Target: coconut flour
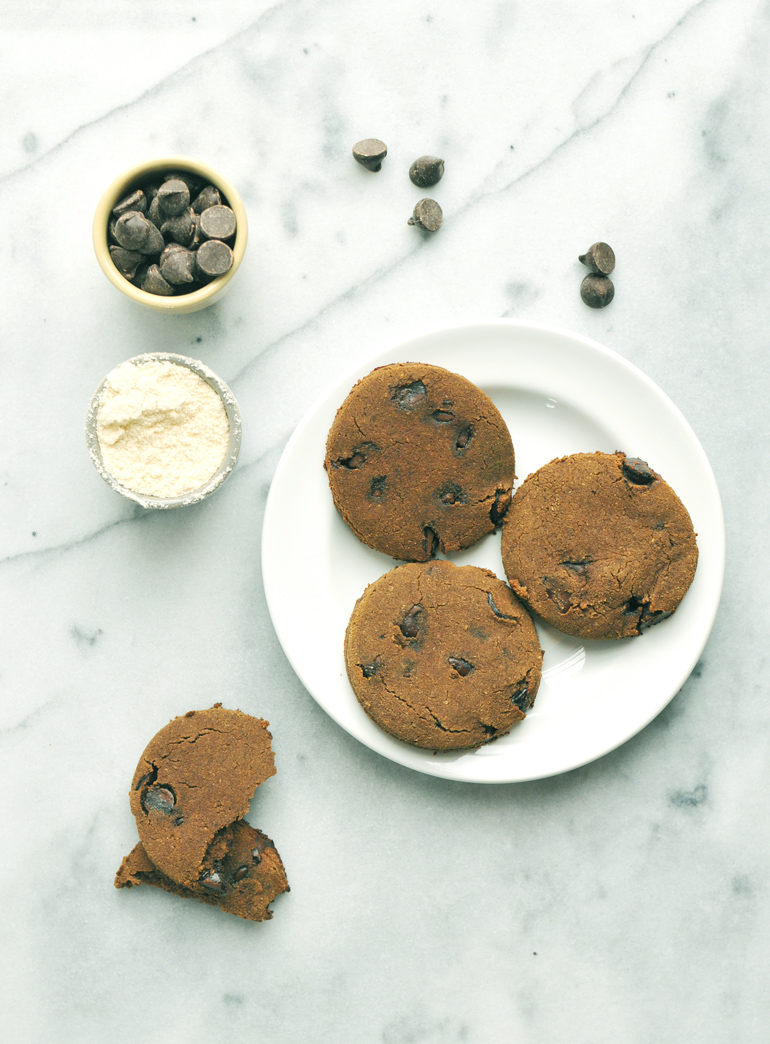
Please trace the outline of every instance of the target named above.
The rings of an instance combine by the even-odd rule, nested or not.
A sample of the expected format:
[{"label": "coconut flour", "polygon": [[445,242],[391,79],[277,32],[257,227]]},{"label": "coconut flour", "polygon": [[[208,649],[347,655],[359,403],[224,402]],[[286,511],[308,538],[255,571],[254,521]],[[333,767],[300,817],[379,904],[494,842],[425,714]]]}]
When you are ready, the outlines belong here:
[{"label": "coconut flour", "polygon": [[198,489],[217,472],[226,454],[229,443],[229,422],[220,396],[204,379],[184,365],[162,360],[148,360],[137,363],[126,362],[110,372],[106,378],[97,419],[97,433],[104,465],[119,483],[139,494],[168,498],[179,497]]}]

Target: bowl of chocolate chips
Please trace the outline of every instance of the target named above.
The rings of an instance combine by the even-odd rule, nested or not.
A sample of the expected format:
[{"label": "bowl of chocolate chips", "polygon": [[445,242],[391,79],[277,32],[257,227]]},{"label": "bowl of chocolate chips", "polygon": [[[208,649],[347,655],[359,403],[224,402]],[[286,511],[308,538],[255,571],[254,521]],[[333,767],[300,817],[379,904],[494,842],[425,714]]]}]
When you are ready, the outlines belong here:
[{"label": "bowl of chocolate chips", "polygon": [[157,311],[180,314],[196,311],[213,303],[223,294],[242,261],[247,241],[247,221],[242,201],[230,182],[207,164],[184,157],[170,157],[141,163],[124,172],[111,183],[98,203],[93,226],[93,242],[98,261],[109,281],[131,299]]}]

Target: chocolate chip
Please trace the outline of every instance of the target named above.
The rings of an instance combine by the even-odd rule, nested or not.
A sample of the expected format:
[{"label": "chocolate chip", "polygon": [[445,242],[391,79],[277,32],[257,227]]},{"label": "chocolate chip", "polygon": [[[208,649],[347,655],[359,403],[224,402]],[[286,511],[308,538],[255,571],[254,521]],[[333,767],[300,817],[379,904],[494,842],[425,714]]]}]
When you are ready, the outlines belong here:
[{"label": "chocolate chip", "polygon": [[426,526],[423,530],[423,546],[426,554],[430,557],[434,557],[439,546],[439,540],[438,535],[432,527]]},{"label": "chocolate chip", "polygon": [[370,664],[358,664],[358,665],[362,672],[364,678],[370,678],[376,675],[383,663],[382,657],[378,655]]},{"label": "chocolate chip", "polygon": [[161,812],[167,815],[172,811],[176,804],[176,797],[172,788],[167,785],[157,787],[153,787],[149,789],[143,794],[141,803],[143,808],[147,813],[151,810]]},{"label": "chocolate chip", "polygon": [[209,871],[204,871],[199,880],[201,887],[214,894],[221,894],[225,888],[224,883],[219,874],[214,870]]},{"label": "chocolate chip", "polygon": [[193,282],[196,276],[196,263],[194,253],[176,243],[172,243],[165,248],[160,256],[159,267],[163,278],[170,284],[178,286]]},{"label": "chocolate chip", "polygon": [[529,691],[529,686],[527,682],[512,693],[510,698],[512,703],[518,707],[521,711],[527,711],[531,705],[528,695]]},{"label": "chocolate chip", "polygon": [[455,443],[455,449],[459,452],[464,451],[468,446],[471,440],[473,433],[472,429],[470,427],[466,427],[460,431],[460,432]]},{"label": "chocolate chip", "polygon": [[168,218],[180,214],[188,208],[190,203],[190,190],[185,182],[177,178],[172,178],[164,182],[160,187],[157,194],[158,203],[162,214]]},{"label": "chocolate chip", "polygon": [[262,860],[262,849],[256,847],[252,852],[252,860],[254,864],[258,865]]},{"label": "chocolate chip", "polygon": [[143,214],[138,211],[127,211],[118,218],[114,226],[114,236],[118,244],[128,250],[137,251],[143,254],[159,254],[164,245],[163,237],[155,225]]},{"label": "chocolate chip", "polygon": [[439,409],[433,412],[432,416],[435,421],[439,423],[447,423],[454,420],[454,413],[448,410],[443,409]]},{"label": "chocolate chip", "polygon": [[209,239],[228,239],[234,235],[236,228],[236,220],[235,215],[231,208],[223,204],[217,204],[202,211],[199,218],[200,228],[204,236]]},{"label": "chocolate chip", "polygon": [[494,615],[499,618],[512,620],[516,617],[504,613],[499,609],[495,602],[491,592],[487,592],[487,597],[488,603]]},{"label": "chocolate chip", "polygon": [[399,626],[402,634],[406,638],[413,639],[419,637],[421,630],[421,624],[420,617],[424,612],[424,607],[419,603],[412,606],[405,614]]},{"label": "chocolate chip", "polygon": [[647,463],[639,458],[628,458],[626,457],[621,465],[621,469],[624,476],[630,483],[637,485],[650,485],[655,481],[656,475],[649,467]]},{"label": "chocolate chip", "polygon": [[360,452],[355,452],[350,458],[340,458],[338,464],[348,469],[353,470],[359,469],[365,463],[366,459],[365,455]]},{"label": "chocolate chip", "polygon": [[449,657],[448,660],[449,663],[460,677],[466,677],[474,670],[474,666],[468,661],[462,658],[456,657]]},{"label": "chocolate chip", "polygon": [[141,282],[141,289],[149,293],[164,296],[170,296],[174,294],[174,288],[164,277],[158,265],[152,264],[147,270],[144,278]]},{"label": "chocolate chip", "polygon": [[623,610],[624,614],[629,615],[634,615],[638,614],[637,627],[637,633],[640,634],[648,628],[672,615],[672,611],[660,610],[650,610],[650,601],[642,599],[635,595],[632,595],[625,604]]},{"label": "chocolate chip", "polygon": [[234,265],[234,254],[230,247],[219,239],[211,239],[201,244],[197,251],[196,258],[199,271],[207,277],[214,278],[225,274]]},{"label": "chocolate chip", "polygon": [[214,185],[206,185],[192,203],[192,208],[195,213],[200,214],[204,210],[221,203],[222,199],[220,194]]},{"label": "chocolate chip", "polygon": [[444,161],[436,157],[425,155],[414,161],[410,168],[409,173],[410,180],[418,187],[429,187],[441,181],[444,171]]},{"label": "chocolate chip", "polygon": [[446,483],[437,490],[436,495],[442,505],[464,504],[468,503],[468,495],[464,492],[460,486],[455,483]]},{"label": "chocolate chip", "polygon": [[135,276],[137,269],[142,262],[146,259],[145,255],[137,251],[131,251],[119,246],[111,245],[109,249],[112,260],[119,272],[126,278],[130,280]]},{"label": "chocolate chip", "polygon": [[585,304],[593,308],[602,308],[608,305],[613,299],[615,290],[612,281],[606,276],[595,274],[588,274],[581,283],[580,290],[581,297]]},{"label": "chocolate chip", "polygon": [[483,727],[485,734],[491,737],[496,735],[498,731],[496,727],[491,725],[483,724]]},{"label": "chocolate chip", "polygon": [[495,494],[494,501],[490,509],[490,519],[495,527],[499,525],[506,513],[510,505],[512,497],[512,491],[509,489],[498,489]]},{"label": "chocolate chip", "polygon": [[598,242],[593,244],[585,254],[579,256],[579,261],[588,267],[594,273],[607,276],[614,270],[615,264],[615,257],[613,249],[607,244],[603,242]]},{"label": "chocolate chip", "polygon": [[441,207],[436,201],[427,198],[419,201],[414,208],[413,213],[407,223],[410,225],[418,227],[426,231],[434,232],[439,230],[443,222],[443,213]]},{"label": "chocolate chip", "polygon": [[248,866],[244,864],[237,868],[233,875],[233,879],[236,883],[241,880],[245,877],[248,872]]},{"label": "chocolate chip", "polygon": [[417,380],[409,384],[397,387],[391,394],[392,401],[401,409],[407,411],[414,409],[427,395],[427,390],[424,384],[421,380]]},{"label": "chocolate chip", "polygon": [[111,212],[117,217],[128,211],[137,211],[145,214],[147,207],[147,199],[144,192],[140,189],[138,189],[117,203]]},{"label": "chocolate chip", "polygon": [[357,162],[368,170],[373,172],[377,172],[381,169],[382,163],[387,154],[387,147],[383,142],[378,139],[363,139],[354,145],[352,151],[354,157]]},{"label": "chocolate chip", "polygon": [[172,242],[187,247],[191,245],[194,239],[196,230],[196,218],[192,209],[188,207],[180,213],[168,218],[162,223],[160,230],[167,243]]},{"label": "chocolate chip", "polygon": [[588,571],[588,566],[592,560],[582,560],[574,561],[566,560],[560,563],[564,567],[581,576],[585,576]]},{"label": "chocolate chip", "polygon": [[551,577],[543,577],[543,581],[547,597],[555,604],[560,613],[566,613],[571,607],[570,592],[564,588],[560,581]]},{"label": "chocolate chip", "polygon": [[385,476],[376,476],[371,480],[368,496],[376,500],[380,500],[386,495],[387,477]]}]

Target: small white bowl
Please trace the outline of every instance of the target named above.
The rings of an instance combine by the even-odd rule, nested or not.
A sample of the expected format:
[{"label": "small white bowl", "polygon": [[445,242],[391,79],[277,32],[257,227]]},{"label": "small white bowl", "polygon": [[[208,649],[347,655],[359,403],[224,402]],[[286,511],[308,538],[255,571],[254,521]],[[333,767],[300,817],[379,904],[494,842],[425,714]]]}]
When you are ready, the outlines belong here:
[{"label": "small white bowl", "polygon": [[[120,175],[109,185],[98,204],[93,223],[93,243],[98,262],[110,282],[130,299],[155,311],[170,314],[184,314],[196,311],[211,305],[223,295],[239,267],[245,252],[248,235],[246,212],[237,190],[226,178],[213,168],[199,161],[184,157],[172,156],[148,161],[134,166]],[[195,291],[166,297],[148,293],[135,286],[119,272],[113,262],[109,251],[108,230],[112,208],[133,189],[154,176],[176,171],[193,174],[220,189],[236,218],[236,230],[233,248],[234,261],[228,272]]]},{"label": "small white bowl", "polygon": [[242,425],[238,405],[229,387],[215,374],[201,362],[188,357],[172,353],[157,352],[142,354],[126,361],[135,365],[150,361],[164,361],[184,366],[195,373],[217,392],[223,404],[229,424],[229,444],[218,470],[202,486],[178,497],[165,498],[139,493],[120,483],[105,466],[97,433],[97,421],[107,377],[102,381],[91,399],[88,409],[85,428],[87,445],[92,462],[101,476],[114,491],[148,509],[167,509],[187,506],[200,502],[218,489],[233,470],[239,454],[242,435]]}]

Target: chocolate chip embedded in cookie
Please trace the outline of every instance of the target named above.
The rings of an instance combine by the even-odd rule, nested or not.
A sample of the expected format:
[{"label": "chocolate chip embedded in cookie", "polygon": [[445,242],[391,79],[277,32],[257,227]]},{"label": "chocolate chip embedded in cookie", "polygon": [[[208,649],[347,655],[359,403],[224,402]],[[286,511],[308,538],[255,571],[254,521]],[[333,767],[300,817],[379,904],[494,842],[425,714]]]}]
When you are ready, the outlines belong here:
[{"label": "chocolate chip embedded in cookie", "polygon": [[254,789],[276,772],[266,721],[216,705],[209,710],[195,711],[174,719],[150,741],[137,766],[130,793],[131,808],[136,820],[139,836],[148,857],[160,872],[182,887],[195,889],[199,883],[207,852],[216,834],[247,813]]},{"label": "chocolate chip embedded in cookie", "polygon": [[478,747],[508,732],[533,705],[540,681],[542,654],[532,619],[505,583],[488,570],[440,560],[426,564],[410,564],[397,567],[368,587],[355,606],[345,636],[345,657],[348,677],[361,706],[381,728],[402,741],[421,748],[448,750]]},{"label": "chocolate chip embedded in cookie", "polygon": [[196,898],[245,919],[260,921],[273,918],[269,905],[276,896],[289,890],[284,867],[271,839],[242,820],[238,820],[218,833],[209,847],[196,885],[189,887],[181,886],[163,873],[153,864],[140,841],[124,860],[116,876],[115,885],[119,888],[149,884],[186,898]]},{"label": "chocolate chip embedded in cookie", "polygon": [[509,505],[514,474],[514,450],[506,424],[491,400],[466,378],[439,367],[417,363],[400,363],[377,368],[356,384],[337,413],[327,440],[325,467],[336,507],[346,522],[364,543],[399,560],[428,561],[438,550],[449,552],[469,547],[499,524]]},{"label": "chocolate chip embedded in cookie", "polygon": [[673,614],[692,582],[699,556],[690,516],[672,488],[643,460],[618,452],[573,455],[552,461],[524,481],[514,497],[503,528],[502,543],[503,564],[511,586],[530,608],[558,630],[586,639],[612,639],[638,635],[649,626]]}]

